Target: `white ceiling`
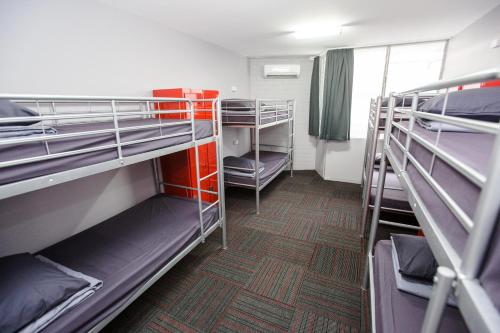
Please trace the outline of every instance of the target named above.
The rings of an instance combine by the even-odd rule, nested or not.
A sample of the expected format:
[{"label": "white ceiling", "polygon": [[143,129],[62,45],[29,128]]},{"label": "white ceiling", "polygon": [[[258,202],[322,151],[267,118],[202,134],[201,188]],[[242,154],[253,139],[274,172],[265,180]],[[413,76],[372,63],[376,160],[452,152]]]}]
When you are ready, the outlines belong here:
[{"label": "white ceiling", "polygon": [[[164,0],[99,0],[112,6],[129,11],[204,40],[248,56],[305,55],[317,54],[328,48],[351,46],[363,46],[442,39],[451,37],[500,4],[500,0],[422,0],[418,1],[400,0]],[[289,33],[299,26],[329,23],[344,26],[342,35],[317,39],[297,40]]]}]

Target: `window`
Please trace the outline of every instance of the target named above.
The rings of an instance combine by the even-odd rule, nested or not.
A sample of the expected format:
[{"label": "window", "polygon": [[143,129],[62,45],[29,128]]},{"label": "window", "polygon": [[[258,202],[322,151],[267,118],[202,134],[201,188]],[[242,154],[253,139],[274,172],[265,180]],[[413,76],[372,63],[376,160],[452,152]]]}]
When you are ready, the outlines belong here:
[{"label": "window", "polygon": [[371,48],[362,48],[354,50],[354,70],[351,115],[351,138],[365,138],[367,131],[367,122],[370,104],[370,100],[380,95],[382,91],[382,87],[384,76],[384,72],[386,57],[387,47],[375,47]]},{"label": "window", "polygon": [[[360,48],[354,49],[354,66],[353,89],[351,112],[351,138],[366,138],[369,107],[371,99],[381,95],[387,96],[392,92],[402,92],[438,80],[440,76],[446,41],[388,46]],[[325,55],[321,55],[320,60],[320,110],[322,110],[323,98],[323,85],[325,66]],[[387,60],[387,52],[390,47],[389,57]],[[386,88],[382,91],[385,80]]]},{"label": "window", "polygon": [[[383,81],[385,77],[386,87],[383,95],[388,96],[390,92],[401,92],[438,80],[440,75],[444,53],[445,41],[435,42],[378,47],[354,49],[354,67],[353,90],[351,114],[351,138],[366,138],[368,113],[370,100],[382,94]],[[388,47],[390,51],[387,67],[388,72],[384,73],[386,66]]]},{"label": "window", "polygon": [[444,52],[445,42],[433,42],[431,43],[424,43],[395,46],[391,46],[386,85],[385,95],[388,96],[390,92],[400,92],[418,87],[425,84],[435,81],[439,79]]}]

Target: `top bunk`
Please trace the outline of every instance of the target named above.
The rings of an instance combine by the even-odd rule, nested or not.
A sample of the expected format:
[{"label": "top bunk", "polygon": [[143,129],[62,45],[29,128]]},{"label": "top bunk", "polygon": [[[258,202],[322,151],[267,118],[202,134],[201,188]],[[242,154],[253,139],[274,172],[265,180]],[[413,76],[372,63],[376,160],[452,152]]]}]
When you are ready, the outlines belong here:
[{"label": "top bunk", "polygon": [[[379,97],[371,100],[370,104],[369,121],[369,130],[377,127],[381,132],[385,129],[389,105],[390,97]],[[394,97],[391,103],[394,103],[394,107],[402,108],[410,110],[412,107],[412,99],[406,96],[400,97]],[[419,95],[418,104],[419,105],[423,104],[424,102],[437,95],[436,93],[427,93]],[[409,119],[408,115],[400,114],[398,118],[394,119],[396,121],[400,121]]]},{"label": "top bunk", "polygon": [[294,119],[295,105],[295,100],[292,99],[288,100],[254,99],[225,99],[221,101],[222,123],[225,127],[234,127],[265,128],[287,123]]},{"label": "top bunk", "polygon": [[[0,98],[0,199],[6,198],[140,162],[148,160],[203,144],[219,141],[221,131],[220,114],[217,100],[193,100],[181,98],[124,97],[24,95],[10,95],[2,94]],[[207,111],[211,113],[210,120],[200,120],[194,105],[200,102],[212,105],[210,110],[203,110],[205,119]],[[178,104],[178,110],[164,110],[163,104]]]},{"label": "top bunk", "polygon": [[[496,69],[475,74],[452,80],[442,81],[402,93],[391,94],[387,116],[388,121],[385,130],[376,206],[380,206],[386,169],[389,164],[398,177],[430,247],[439,265],[452,269],[456,276],[455,294],[458,306],[471,332],[492,332],[500,328],[500,299],[499,290],[500,272],[493,260],[500,255],[500,238],[498,225],[500,217],[500,115],[500,87],[475,88],[468,85],[500,79],[500,71]],[[412,107],[396,106],[395,98],[412,99]],[[419,97],[425,93],[438,91],[437,95],[423,103],[419,103]],[[370,248],[374,245],[371,234]]]}]

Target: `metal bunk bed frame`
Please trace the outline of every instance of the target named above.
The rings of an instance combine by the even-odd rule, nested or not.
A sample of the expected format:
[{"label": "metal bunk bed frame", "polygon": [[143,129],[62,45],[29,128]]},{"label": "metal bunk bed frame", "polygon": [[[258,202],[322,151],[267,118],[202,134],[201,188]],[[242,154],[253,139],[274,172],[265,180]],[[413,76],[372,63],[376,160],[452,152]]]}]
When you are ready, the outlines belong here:
[{"label": "metal bunk bed frame", "polygon": [[[39,157],[0,162],[0,169],[11,166],[113,148],[117,150],[117,159],[12,183],[0,185],[0,200],[70,181],[141,162],[151,160],[156,186],[157,193],[162,193],[162,187],[170,186],[196,192],[199,213],[200,235],[162,267],[129,297],[127,301],[92,328],[89,332],[98,332],[102,329],[200,243],[204,243],[206,238],[219,227],[222,229],[222,248],[227,249],[226,223],[223,179],[223,157],[221,105],[219,99],[202,99],[137,97],[93,96],[38,95],[0,94],[0,99],[6,99],[16,102],[34,104],[39,115],[28,119],[40,121],[44,134],[34,137],[28,137],[0,140],[0,145],[44,142],[48,153]],[[197,188],[163,182],[160,171],[161,165],[159,157],[184,150],[194,147]],[[76,137],[83,137],[106,133],[115,133],[115,144],[82,149],[61,153],[51,153],[47,143],[52,140]],[[92,120],[112,118],[114,128],[107,130],[97,130],[63,134],[45,134],[45,121],[50,121],[56,124],[62,120]],[[188,134],[192,136],[192,141],[131,156],[123,156],[122,148],[126,146]],[[216,171],[201,178],[199,160],[199,145],[215,142],[216,150]],[[210,112],[212,116],[212,135],[202,139],[196,139],[195,116],[199,112]],[[124,142],[119,139],[122,132],[150,128],[160,128],[160,136]],[[119,117],[135,116],[158,119],[158,124],[119,128]],[[203,213],[218,204],[218,220],[205,231],[203,223]],[[57,104],[69,104],[87,108],[88,112],[82,113],[58,114]],[[164,135],[161,128],[190,123],[190,131]],[[161,114],[187,114],[190,119],[162,123]],[[201,182],[217,176],[218,186],[217,191],[213,191],[201,189]],[[166,102],[185,103],[186,108],[179,110],[160,110],[160,103]],[[202,203],[202,193],[216,195],[218,199],[203,209]],[[119,111],[120,103],[126,104],[134,103],[139,105],[140,111]],[[0,123],[25,122],[27,118],[17,117],[0,118]],[[110,111],[100,112],[92,112],[92,105],[108,105]],[[211,110],[195,110],[195,103],[211,103]],[[40,113],[41,106],[46,104],[51,114]]]},{"label": "metal bunk bed frame", "polygon": [[[377,228],[387,164],[389,162],[399,177],[403,188],[408,194],[410,203],[429,244],[440,266],[437,272],[432,293],[426,312],[421,332],[438,332],[441,318],[446,305],[448,295],[453,289],[461,312],[469,329],[473,332],[496,332],[500,326],[500,316],[491,300],[479,282],[478,276],[493,230],[496,226],[500,203],[500,124],[454,117],[445,115],[447,96],[452,87],[500,79],[500,68],[473,74],[450,80],[444,80],[398,94],[390,94],[388,121],[386,128],[377,190],[367,251],[368,255],[363,285],[366,288],[370,279],[371,296],[372,326],[374,331],[374,296],[372,252]],[[496,139],[492,150],[488,175],[484,177],[459,160],[451,156],[438,147],[440,130],[435,144],[428,143],[412,130],[416,118],[429,119],[494,135]],[[425,146],[434,156],[440,158],[481,188],[480,196],[474,216],[471,220],[434,180],[429,172],[420,166],[409,149],[413,140]],[[459,221],[465,221],[464,226],[469,235],[461,258],[445,237],[446,230],[441,230],[427,209],[407,173],[408,162],[412,163],[425,181],[429,184]],[[418,98],[421,93],[445,89],[446,96],[442,113],[438,115],[417,111]],[[412,96],[412,110],[395,107],[395,97]],[[393,120],[395,111],[410,116],[408,130]],[[407,134],[405,145],[401,144],[392,133],[393,126]],[[403,152],[402,166],[398,161],[390,145],[392,140]]]},{"label": "metal bunk bed frame", "polygon": [[[365,230],[369,216],[369,211],[374,208],[374,204],[370,204],[371,191],[373,182],[373,174],[375,167],[375,159],[377,152],[377,148],[380,138],[380,134],[383,134],[380,122],[382,111],[387,112],[388,107],[382,107],[382,97],[378,97],[371,100],[370,105],[367,134],[367,139],[365,147],[364,166],[363,165],[362,182],[363,191],[362,200],[362,209],[361,230],[365,231]],[[420,228],[416,226],[385,220],[379,220],[379,224],[415,230],[420,230]],[[412,211],[388,207],[381,207],[381,210],[393,213],[413,215]]]},{"label": "metal bunk bed frame", "polygon": [[[242,122],[229,123],[225,121],[224,126],[228,127],[243,128],[251,128],[251,148],[255,150],[255,169],[250,169],[230,167],[224,167],[230,169],[237,169],[255,172],[255,184],[247,184],[229,181],[225,181],[225,183],[235,187],[240,187],[244,188],[255,189],[256,195],[256,214],[260,214],[260,191],[262,190],[284,170],[288,167],[290,170],[290,176],[293,177],[294,140],[295,132],[295,99],[284,100],[274,99],[255,99],[255,123],[251,123],[245,124]],[[273,149],[285,149],[288,156],[288,162],[279,169],[274,175],[264,182],[260,184],[259,173],[260,151],[261,146],[269,147]],[[287,124],[287,146],[264,144],[260,144],[260,130],[263,129],[276,126],[282,124]],[[281,116],[278,112],[287,111],[287,119],[277,119]],[[262,120],[274,118],[274,121],[262,124]],[[234,101],[249,101],[247,100],[231,100]],[[273,105],[264,105],[266,103]]]}]

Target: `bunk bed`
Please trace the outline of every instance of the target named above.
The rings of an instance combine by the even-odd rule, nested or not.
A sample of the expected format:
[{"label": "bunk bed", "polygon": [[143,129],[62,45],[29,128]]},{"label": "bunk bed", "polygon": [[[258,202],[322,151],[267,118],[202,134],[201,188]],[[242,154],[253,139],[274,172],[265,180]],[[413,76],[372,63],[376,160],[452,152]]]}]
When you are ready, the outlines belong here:
[{"label": "bunk bed", "polygon": [[[363,196],[362,197],[362,229],[365,233],[368,229],[369,212],[373,209],[374,205],[379,173],[381,155],[379,152],[380,142],[383,138],[383,133],[386,124],[388,107],[388,98],[379,97],[371,100],[368,121],[367,136],[362,177]],[[402,188],[398,178],[389,165],[385,178],[383,195],[380,209],[384,212],[394,213],[403,216],[413,215],[413,213],[406,194]],[[379,220],[380,224],[396,227],[414,230],[419,230],[420,228],[411,224],[401,223],[400,219],[397,221],[384,220]],[[399,99],[393,102],[401,107],[406,108],[412,103],[410,99]],[[401,118],[397,121],[403,121]]]},{"label": "bunk bed", "polygon": [[[6,198],[139,162],[151,160],[156,183],[157,194],[113,217],[71,237],[40,251],[36,255],[75,271],[99,280],[102,287],[84,300],[46,323],[35,331],[48,332],[98,332],[187,254],[218,228],[222,228],[222,247],[226,248],[224,192],[222,169],[222,127],[219,100],[193,100],[177,98],[0,95],[0,100],[9,100],[32,111],[27,127],[25,117],[0,117],[0,124],[21,124],[26,127],[14,127],[14,132],[2,137],[9,127],[0,127],[0,198]],[[188,188],[196,193],[194,198],[176,197],[162,193],[163,188],[171,186],[186,189],[183,185],[165,183],[161,178],[159,157],[193,147],[196,157],[197,188]],[[199,173],[198,146],[211,142],[215,142],[217,171],[204,177]],[[211,103],[212,120],[196,120],[194,105],[199,102]],[[217,177],[217,191],[205,190],[199,185],[211,177]],[[182,110],[160,110],[160,103],[178,102]],[[161,119],[160,114],[187,114],[184,119]],[[203,192],[216,195],[215,202],[205,202],[201,200]]]},{"label": "bunk bed", "polygon": [[[293,176],[294,136],[294,122],[295,100],[234,99],[221,100],[222,123],[224,127],[243,128],[249,128],[251,132],[251,152],[239,157],[231,157],[235,163],[225,160],[224,177],[226,186],[255,189],[256,195],[256,214],[260,213],[260,192],[285,169],[289,167],[291,176]],[[274,145],[261,143],[261,130],[283,124],[287,124],[287,135],[284,145]],[[267,150],[261,150],[262,146]]]},{"label": "bunk bed", "polygon": [[[392,332],[400,330],[418,332],[458,332],[462,331],[481,332],[496,332],[500,326],[500,296],[498,292],[500,277],[497,260],[500,252],[500,200],[500,126],[498,122],[500,113],[500,90],[491,88],[452,91],[453,87],[500,79],[499,69],[478,73],[452,80],[442,81],[399,94],[391,94],[374,208],[367,251],[368,255],[363,286],[370,287],[370,302],[373,331]],[[395,245],[389,241],[379,241],[373,251],[384,189],[384,183],[389,163],[398,177],[425,236],[425,240],[438,266],[430,299],[425,299],[396,289],[390,254]],[[424,92],[444,90],[444,92],[420,106],[417,99]],[[395,97],[412,99],[411,109],[393,106]],[[455,297],[457,308],[447,305],[450,293]],[[399,114],[407,115],[407,120],[395,121]]]}]

